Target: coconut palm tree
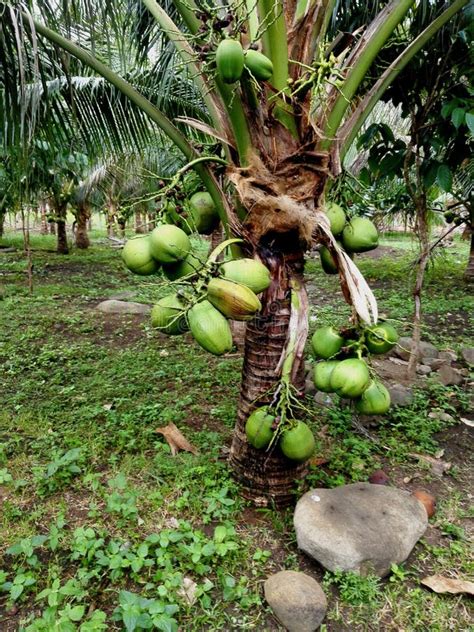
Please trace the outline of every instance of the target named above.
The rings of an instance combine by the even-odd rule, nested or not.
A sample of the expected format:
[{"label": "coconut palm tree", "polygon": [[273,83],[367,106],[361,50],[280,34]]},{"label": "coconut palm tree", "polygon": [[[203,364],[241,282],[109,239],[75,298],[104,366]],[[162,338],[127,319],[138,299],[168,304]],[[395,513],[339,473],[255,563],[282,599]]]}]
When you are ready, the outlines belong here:
[{"label": "coconut palm tree", "polygon": [[[345,299],[354,306],[354,322],[368,324],[378,319],[374,297],[355,266],[334,240],[323,207],[328,181],[339,174],[342,159],[369,113],[397,74],[425,44],[469,0],[456,0],[447,4],[429,24],[423,23],[430,3],[401,0],[368,3],[331,0],[265,0],[213,3],[198,0],[143,0],[132,10],[129,2],[97,3],[91,0],[61,5],[41,0],[29,8],[5,11],[4,30],[12,23],[11,33],[28,33],[31,53],[40,41],[41,51],[54,46],[48,57],[75,66],[81,63],[103,78],[141,110],[182,153],[212,197],[227,234],[241,238],[243,253],[261,259],[271,272],[272,282],[262,297],[262,311],[248,324],[237,422],[229,460],[245,494],[260,504],[284,504],[290,499],[293,480],[302,476],[306,466],[289,462],[276,450],[268,454],[251,448],[243,431],[247,417],[257,404],[261,405],[301,384],[308,306],[303,275],[305,253],[315,240],[326,245],[338,262]],[[131,81],[126,72],[126,56],[145,66],[168,53],[166,80],[177,76],[191,82],[206,110],[206,117],[186,115],[177,120],[170,118],[157,100],[149,99],[139,83]],[[242,72],[240,47],[234,44],[220,71],[216,73],[216,50],[224,38],[239,42],[245,50],[255,48],[266,56],[251,72]],[[405,47],[384,69],[373,73],[375,60],[393,37]],[[213,138],[222,149],[212,154],[203,150],[196,130]],[[120,65],[111,64],[104,42],[116,44]],[[418,35],[412,39],[409,25],[420,24]]]}]

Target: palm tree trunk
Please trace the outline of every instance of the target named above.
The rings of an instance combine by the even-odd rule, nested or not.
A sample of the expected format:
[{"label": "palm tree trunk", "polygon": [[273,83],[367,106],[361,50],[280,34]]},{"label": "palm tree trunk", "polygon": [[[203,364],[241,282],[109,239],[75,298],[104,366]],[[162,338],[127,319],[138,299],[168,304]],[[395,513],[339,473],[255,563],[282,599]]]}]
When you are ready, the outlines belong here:
[{"label": "palm tree trunk", "polygon": [[[262,309],[256,318],[248,323],[246,332],[243,373],[237,419],[230,454],[230,464],[237,480],[242,484],[242,494],[259,506],[286,506],[292,501],[294,482],[305,474],[305,464],[297,464],[286,459],[277,447],[269,454],[255,449],[248,443],[245,433],[245,423],[252,409],[270,403],[277,380],[276,370],[286,343],[291,310],[290,303],[290,278],[302,278],[303,264],[303,252],[284,257],[280,254],[261,257],[271,271],[273,282],[262,297]],[[300,360],[297,370],[296,387],[302,389],[304,382],[304,361]]]},{"label": "palm tree trunk", "polygon": [[86,204],[82,204],[77,208],[76,221],[75,244],[77,248],[83,249],[87,249],[90,245],[90,241],[88,236],[87,227],[87,223],[90,216],[90,210]]},{"label": "palm tree trunk", "polygon": [[417,235],[420,241],[421,253],[419,258],[415,284],[413,291],[414,306],[413,331],[412,342],[409,361],[407,369],[407,375],[410,379],[414,379],[416,375],[416,370],[420,355],[421,324],[422,319],[421,296],[426,268],[428,263],[430,254],[429,239],[429,229],[427,221],[427,214],[426,197],[422,196],[418,199],[417,208]]},{"label": "palm tree trunk", "polygon": [[57,234],[57,254],[69,254],[69,249],[67,239],[66,225],[66,221],[67,203],[61,202],[56,204],[55,214],[56,218]]},{"label": "palm tree trunk", "polygon": [[43,235],[47,235],[48,233],[48,226],[47,211],[46,204],[44,203],[40,203],[40,234]]},{"label": "palm tree trunk", "polygon": [[466,268],[464,274],[465,279],[469,281],[474,281],[474,229],[471,227],[470,244],[470,249],[467,267]]}]

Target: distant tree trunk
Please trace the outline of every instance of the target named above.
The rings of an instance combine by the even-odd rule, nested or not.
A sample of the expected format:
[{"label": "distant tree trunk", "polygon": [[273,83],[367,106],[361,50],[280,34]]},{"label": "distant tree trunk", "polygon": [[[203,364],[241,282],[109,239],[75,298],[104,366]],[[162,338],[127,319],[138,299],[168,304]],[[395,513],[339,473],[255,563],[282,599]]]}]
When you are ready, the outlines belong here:
[{"label": "distant tree trunk", "polygon": [[87,203],[83,203],[78,206],[76,217],[76,222],[75,243],[76,247],[82,249],[86,249],[90,246],[90,242],[87,230],[87,223],[89,219],[90,215],[90,210]]},{"label": "distant tree trunk", "polygon": [[116,235],[116,216],[117,210],[115,202],[113,200],[109,199],[106,204],[106,218],[107,236],[112,237]]},{"label": "distant tree trunk", "polygon": [[474,282],[474,201],[471,196],[470,200],[464,203],[469,212],[469,218],[468,222],[466,226],[465,232],[470,233],[470,249],[468,261],[467,266],[465,270],[464,277],[467,281]]},{"label": "distant tree trunk", "polygon": [[422,318],[421,298],[425,272],[429,259],[430,254],[429,231],[427,220],[427,214],[426,197],[424,196],[418,201],[417,216],[417,225],[416,230],[420,243],[420,256],[418,260],[415,284],[413,291],[414,307],[413,327],[412,344],[407,372],[409,379],[414,379],[416,375],[416,370],[420,355],[421,326]]},{"label": "distant tree trunk", "polygon": [[56,225],[54,221],[55,220],[52,220],[48,222],[49,224],[49,233],[52,235],[56,235]]},{"label": "distant tree trunk", "polygon": [[467,267],[466,267],[464,275],[465,279],[471,282],[474,282],[474,228],[471,227],[470,244],[470,249]]},{"label": "distant tree trunk", "polygon": [[145,223],[144,218],[141,211],[136,209],[135,214],[135,233],[140,234],[142,234],[146,232]]},{"label": "distant tree trunk", "polygon": [[40,234],[43,235],[47,235],[48,233],[48,229],[47,208],[45,202],[41,202],[40,205]]},{"label": "distant tree trunk", "polygon": [[69,249],[67,239],[66,225],[67,209],[67,202],[61,201],[56,203],[55,214],[56,218],[57,232],[57,254],[69,254]]},{"label": "distant tree trunk", "polygon": [[127,221],[124,217],[120,216],[117,219],[117,223],[119,230],[119,236],[123,239],[125,238],[125,234],[126,224]]},{"label": "distant tree trunk", "polygon": [[2,238],[4,233],[4,225],[6,214],[6,213],[4,210],[0,210],[0,238]]}]

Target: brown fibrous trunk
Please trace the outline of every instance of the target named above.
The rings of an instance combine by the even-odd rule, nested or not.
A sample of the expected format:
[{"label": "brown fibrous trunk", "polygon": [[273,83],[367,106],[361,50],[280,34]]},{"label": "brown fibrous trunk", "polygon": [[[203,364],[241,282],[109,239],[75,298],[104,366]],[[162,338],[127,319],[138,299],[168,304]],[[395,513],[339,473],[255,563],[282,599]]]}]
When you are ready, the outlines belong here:
[{"label": "brown fibrous trunk", "polygon": [[90,210],[86,204],[81,204],[77,210],[76,218],[75,243],[76,247],[80,249],[86,249],[90,246],[90,242],[87,229],[87,225],[90,215]]},{"label": "brown fibrous trunk", "polygon": [[57,204],[55,209],[57,232],[57,254],[69,254],[69,249],[67,239],[66,222],[67,204],[63,202]]},{"label": "brown fibrous trunk", "polygon": [[[294,498],[294,481],[303,477],[307,465],[294,463],[284,457],[277,446],[268,453],[254,448],[248,443],[245,432],[245,423],[250,413],[256,408],[270,403],[279,379],[278,367],[287,341],[291,310],[290,303],[290,279],[295,278],[302,279],[303,265],[302,253],[288,256],[267,253],[262,259],[272,273],[272,283],[261,297],[262,309],[258,316],[247,324],[241,388],[237,420],[229,458],[234,475],[241,485],[243,496],[250,499],[258,506],[287,506]],[[298,366],[294,367],[297,375],[294,386],[298,389],[302,389],[304,384],[304,362],[300,357]]]}]

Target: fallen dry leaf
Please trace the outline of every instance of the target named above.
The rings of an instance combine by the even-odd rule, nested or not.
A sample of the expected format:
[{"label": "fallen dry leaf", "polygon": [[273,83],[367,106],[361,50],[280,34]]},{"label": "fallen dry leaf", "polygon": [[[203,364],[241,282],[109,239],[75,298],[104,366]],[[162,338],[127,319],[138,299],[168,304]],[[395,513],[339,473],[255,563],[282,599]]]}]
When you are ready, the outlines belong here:
[{"label": "fallen dry leaf", "polygon": [[433,575],[421,579],[421,583],[437,593],[445,593],[458,594],[465,593],[474,596],[474,582],[464,580],[448,578],[441,575]]},{"label": "fallen dry leaf", "polygon": [[446,462],[431,456],[414,453],[409,453],[409,457],[410,456],[417,459],[420,461],[430,465],[433,474],[437,476],[441,476],[450,470],[452,466],[451,462]]},{"label": "fallen dry leaf", "polygon": [[431,494],[423,490],[416,490],[412,492],[412,496],[418,499],[424,506],[429,519],[435,514],[436,510],[436,501],[435,497]]},{"label": "fallen dry leaf", "polygon": [[173,422],[164,427],[157,428],[156,431],[164,436],[170,447],[172,455],[175,456],[180,450],[189,452],[193,454],[198,454],[197,448],[187,440]]},{"label": "fallen dry leaf", "polygon": [[195,603],[196,599],[196,594],[197,584],[192,579],[188,577],[184,577],[183,582],[181,588],[177,592],[178,595],[183,598],[191,607]]}]

